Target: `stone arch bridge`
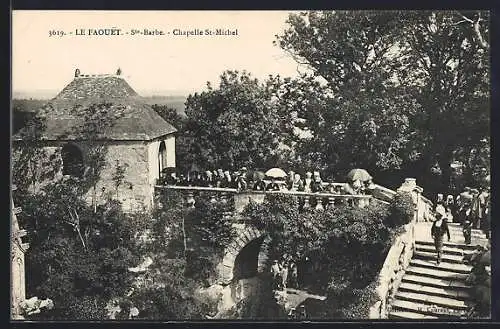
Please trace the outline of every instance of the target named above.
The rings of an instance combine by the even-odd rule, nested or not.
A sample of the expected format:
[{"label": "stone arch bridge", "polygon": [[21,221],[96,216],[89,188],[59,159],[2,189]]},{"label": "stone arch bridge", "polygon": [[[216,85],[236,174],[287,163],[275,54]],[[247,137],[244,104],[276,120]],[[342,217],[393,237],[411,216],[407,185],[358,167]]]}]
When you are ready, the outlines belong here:
[{"label": "stone arch bridge", "polygon": [[244,224],[233,224],[237,233],[236,237],[226,249],[221,263],[218,269],[219,277],[219,281],[225,284],[243,279],[248,279],[264,272],[267,268],[269,253],[269,244],[271,240],[267,232],[258,230],[255,227]]},{"label": "stone arch bridge", "polygon": [[[346,195],[331,193],[316,193],[281,191],[265,191],[241,191],[236,189],[183,186],[157,186],[157,189],[165,191],[172,190],[183,191],[186,198],[186,206],[195,207],[194,194],[208,193],[214,201],[226,202],[230,198],[234,199],[234,212],[228,214],[233,220],[233,226],[236,230],[237,235],[225,250],[223,258],[217,268],[218,276],[218,283],[228,288],[227,291],[228,299],[227,305],[233,305],[256,290],[259,284],[257,278],[262,274],[268,271],[270,266],[269,253],[271,239],[268,232],[262,231],[241,221],[240,213],[250,201],[262,203],[266,194],[283,194],[296,196],[302,198],[305,208],[314,207],[319,210],[336,206],[338,200],[351,202],[360,207],[364,207],[373,202],[389,202],[394,196],[396,192],[376,184],[376,188],[371,195]],[[421,190],[415,189],[414,180],[409,179],[398,189],[410,191],[420,194]],[[415,203],[415,214],[417,218],[421,217],[427,205]],[[415,200],[423,199],[416,196]],[[317,202],[310,202],[314,198]],[[332,183],[338,185],[343,183]]]},{"label": "stone arch bridge", "polygon": [[[226,214],[233,219],[233,226],[236,230],[237,236],[225,250],[223,259],[218,268],[218,282],[225,284],[242,279],[250,278],[262,273],[268,269],[269,248],[270,238],[267,232],[261,231],[250,225],[243,223],[239,215],[250,201],[262,203],[266,194],[284,194],[296,196],[302,198],[305,208],[312,207],[319,209],[334,207],[339,199],[352,202],[363,208],[371,202],[388,202],[381,198],[374,198],[369,195],[345,195],[329,193],[316,193],[281,191],[241,191],[236,189],[184,186],[157,186],[158,190],[168,193],[169,190],[182,191],[185,195],[187,207],[195,207],[195,194],[208,193],[213,202],[219,201],[227,202],[231,197],[234,201],[234,213]],[[385,192],[385,200],[390,200],[395,192],[381,187],[381,195]],[[338,185],[343,183],[334,183]]]}]

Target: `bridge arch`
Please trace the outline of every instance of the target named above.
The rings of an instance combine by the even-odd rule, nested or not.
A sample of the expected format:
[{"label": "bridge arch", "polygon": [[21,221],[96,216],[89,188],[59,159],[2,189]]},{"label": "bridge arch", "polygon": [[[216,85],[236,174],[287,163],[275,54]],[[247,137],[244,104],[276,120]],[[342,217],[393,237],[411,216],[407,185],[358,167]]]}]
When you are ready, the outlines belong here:
[{"label": "bridge arch", "polygon": [[237,227],[238,235],[226,249],[221,266],[221,275],[222,282],[227,283],[261,273],[265,270],[269,255],[269,246],[270,238],[267,233],[246,225],[240,225]]}]

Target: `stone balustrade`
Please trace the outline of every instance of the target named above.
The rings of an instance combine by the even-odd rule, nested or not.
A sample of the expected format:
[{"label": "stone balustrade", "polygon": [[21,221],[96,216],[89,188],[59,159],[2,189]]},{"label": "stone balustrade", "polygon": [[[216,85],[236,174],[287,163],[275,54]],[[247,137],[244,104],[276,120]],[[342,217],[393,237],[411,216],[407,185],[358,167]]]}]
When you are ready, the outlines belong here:
[{"label": "stone balustrade", "polygon": [[411,193],[414,206],[414,215],[412,221],[404,226],[402,232],[397,236],[387,254],[386,258],[377,278],[378,284],[376,289],[378,297],[377,302],[369,309],[369,319],[386,319],[389,312],[388,307],[397,291],[401,282],[403,276],[413,256],[415,248],[415,226],[417,222],[424,221],[427,217],[432,215],[432,204],[429,200],[422,196],[423,189],[416,185],[415,179],[407,178],[397,192],[404,192]]},{"label": "stone balustrade", "polygon": [[370,308],[369,319],[386,319],[389,311],[388,308],[399,287],[400,283],[413,255],[415,247],[415,219],[410,223],[405,225],[403,232],[397,237],[388,252],[386,259],[378,276],[378,284],[376,290],[378,297],[377,302]]},{"label": "stone balustrade", "polygon": [[388,203],[374,198],[370,195],[357,195],[326,193],[316,193],[282,190],[284,191],[264,191],[242,190],[227,188],[202,187],[190,186],[157,185],[156,187],[158,190],[185,191],[186,205],[189,207],[195,207],[195,196],[202,193],[207,193],[213,202],[219,201],[223,202],[227,202],[230,197],[234,199],[235,211],[238,213],[242,211],[248,203],[252,202],[262,203],[266,195],[283,195],[292,196],[300,198],[303,209],[307,209],[314,208],[318,210],[334,207],[339,204],[347,202],[351,203],[360,207],[364,207],[368,205],[372,202],[377,202]]},{"label": "stone balustrade", "polygon": [[421,195],[420,194],[419,213],[418,220],[419,222],[424,221],[433,221],[434,219],[434,210],[433,212],[434,207],[433,203],[428,199]]}]

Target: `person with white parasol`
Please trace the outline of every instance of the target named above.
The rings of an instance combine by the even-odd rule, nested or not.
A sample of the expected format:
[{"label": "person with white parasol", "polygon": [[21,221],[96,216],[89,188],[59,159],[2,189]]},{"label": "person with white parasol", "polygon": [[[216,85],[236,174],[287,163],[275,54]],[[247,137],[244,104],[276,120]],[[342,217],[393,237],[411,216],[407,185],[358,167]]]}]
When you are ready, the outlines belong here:
[{"label": "person with white parasol", "polygon": [[265,176],[269,178],[271,178],[271,183],[267,186],[266,190],[271,191],[277,191],[284,190],[285,188],[285,180],[288,175],[285,171],[279,168],[272,168],[267,171],[266,170]]}]

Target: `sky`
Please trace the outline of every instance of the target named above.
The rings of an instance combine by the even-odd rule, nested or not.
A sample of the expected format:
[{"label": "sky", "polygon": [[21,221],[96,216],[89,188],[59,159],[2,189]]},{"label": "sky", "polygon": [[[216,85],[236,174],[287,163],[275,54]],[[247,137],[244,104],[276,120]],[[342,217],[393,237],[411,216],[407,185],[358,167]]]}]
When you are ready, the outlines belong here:
[{"label": "sky", "polygon": [[[264,79],[270,74],[279,74],[283,76],[296,76],[302,68],[285,52],[273,43],[275,36],[285,29],[289,12],[281,11],[48,11],[12,11],[12,84],[13,94],[19,93],[36,95],[47,94],[52,97],[73,79],[77,67],[83,74],[114,74],[119,67],[130,85],[142,95],[184,95],[206,89],[206,81],[217,84],[220,74],[227,69],[249,71],[255,78]],[[210,30],[213,34],[218,29],[237,31],[238,35],[173,35],[183,31],[192,31],[196,33],[195,28],[201,31]],[[120,35],[89,35],[89,29],[106,29],[121,28]],[[145,29],[163,31],[164,35],[131,35],[133,29],[141,32]],[[62,31],[66,34],[49,36],[49,31]]]}]

